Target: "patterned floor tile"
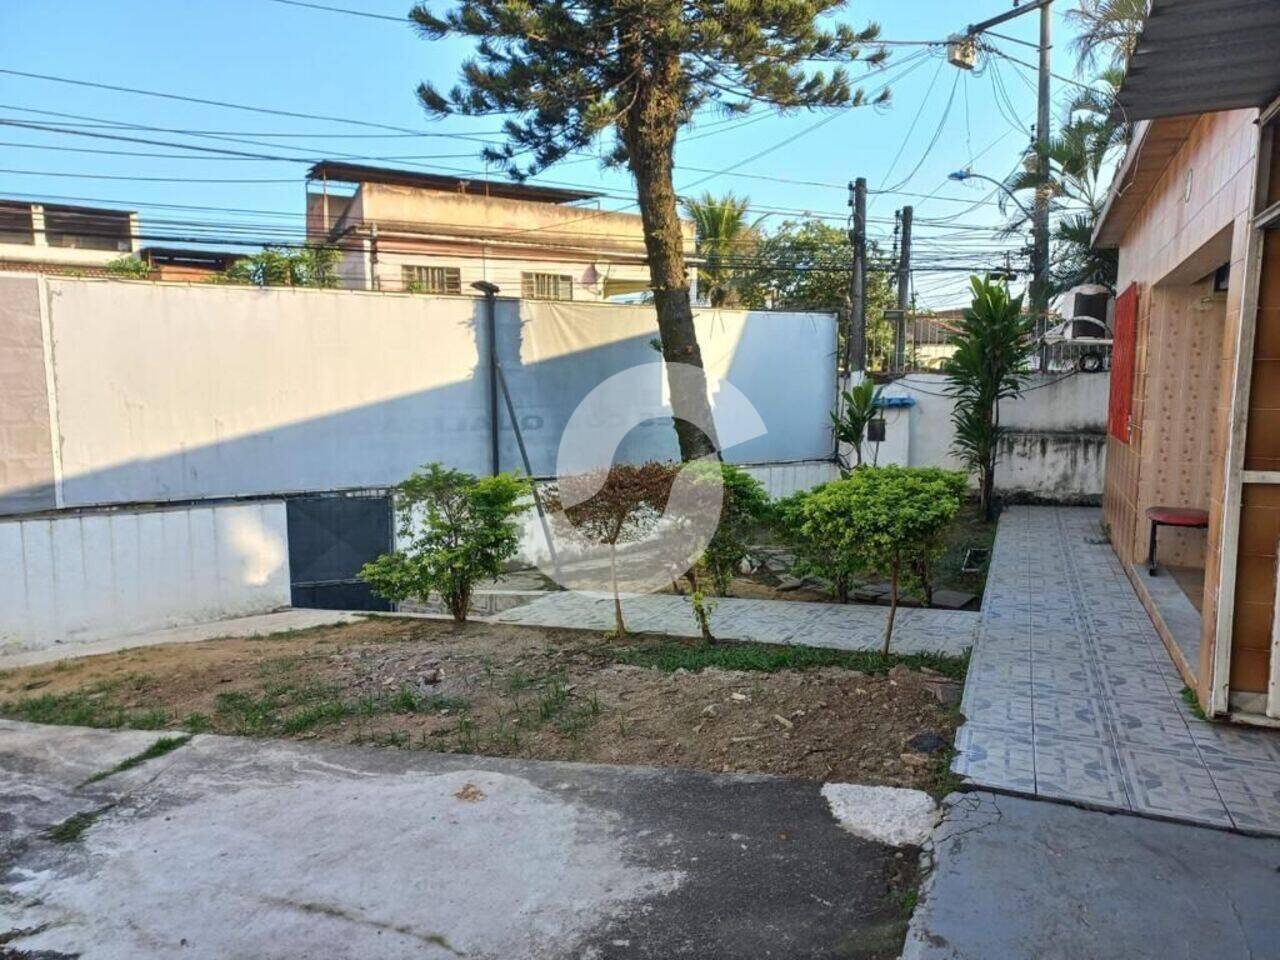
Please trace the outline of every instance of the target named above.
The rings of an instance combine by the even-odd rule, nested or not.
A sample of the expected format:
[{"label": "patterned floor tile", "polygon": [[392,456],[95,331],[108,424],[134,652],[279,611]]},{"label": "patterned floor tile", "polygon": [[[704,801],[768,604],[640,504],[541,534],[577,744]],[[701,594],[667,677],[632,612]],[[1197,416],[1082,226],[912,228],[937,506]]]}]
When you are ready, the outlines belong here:
[{"label": "patterned floor tile", "polygon": [[1222,826],[1231,826],[1232,822],[1212,777],[1200,759],[1175,751],[1121,744],[1118,751],[1132,808],[1135,812]]},{"label": "patterned floor tile", "polygon": [[1108,716],[1100,699],[1062,695],[1035,697],[1033,701],[1033,717],[1037,738],[1041,735],[1090,740],[1110,745],[1111,733]]},{"label": "patterned floor tile", "polygon": [[1207,766],[1235,824],[1241,829],[1274,831],[1280,820],[1280,767],[1239,761],[1227,762],[1209,760]]},{"label": "patterned floor tile", "polygon": [[991,728],[970,722],[963,725],[958,729],[955,743],[957,752],[952,764],[952,771],[980,786],[1034,793],[1036,784],[1034,762],[1034,746],[1029,730],[1021,736],[999,728]]},{"label": "patterned floor tile", "polygon": [[1221,723],[1201,723],[1191,724],[1190,731],[1207,763],[1217,760],[1224,762],[1234,761],[1280,767],[1280,731],[1242,728]]},{"label": "patterned floor tile", "polygon": [[1038,726],[1034,738],[1034,752],[1037,793],[1043,796],[1124,808],[1130,805],[1117,751],[1108,741],[1099,738],[1077,739],[1058,737],[1042,734]]},{"label": "patterned floor tile", "polygon": [[1112,728],[1117,740],[1126,743],[1175,750],[1193,757],[1199,757],[1199,752],[1189,730],[1186,718],[1177,704],[1126,700],[1108,702],[1107,709],[1112,721]]}]

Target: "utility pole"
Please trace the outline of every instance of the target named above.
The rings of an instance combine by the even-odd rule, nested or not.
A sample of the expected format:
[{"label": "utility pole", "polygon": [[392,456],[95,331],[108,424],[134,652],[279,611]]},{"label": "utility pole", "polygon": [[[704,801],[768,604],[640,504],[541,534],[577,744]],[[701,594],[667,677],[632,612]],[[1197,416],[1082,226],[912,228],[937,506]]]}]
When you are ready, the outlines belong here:
[{"label": "utility pole", "polygon": [[[1040,34],[1038,96],[1038,114],[1036,131],[1037,185],[1034,208],[1033,239],[1033,286],[1031,299],[1037,326],[1036,331],[1037,337],[1043,337],[1048,327],[1050,235],[1050,168],[1048,152],[1050,138],[1051,54],[1051,5],[1046,3],[1040,7]],[[1046,373],[1047,347],[1041,340],[1039,352],[1041,373]]]},{"label": "utility pole", "polygon": [[900,372],[906,369],[906,342],[911,270],[911,259],[913,206],[905,206],[901,212],[901,242],[897,284],[897,309],[895,339],[895,370]]},{"label": "utility pole", "polygon": [[866,254],[867,183],[865,178],[859,177],[850,186],[849,204],[854,209],[853,226],[850,235],[853,251],[853,264],[851,284],[851,307],[850,322],[847,338],[844,371],[847,375],[852,369],[861,372],[865,370],[866,348]]},{"label": "utility pole", "polygon": [[[1046,328],[1049,302],[1050,194],[1050,173],[1047,152],[1051,136],[1051,80],[1052,0],[1030,0],[1021,4],[1014,0],[1014,9],[968,27],[964,33],[953,38],[949,45],[949,62],[962,69],[973,69],[976,64],[978,47],[975,39],[983,33],[1007,21],[1035,10],[1040,13],[1040,26],[1036,137],[1037,186],[1032,215],[1033,236],[1032,277],[1030,288],[1032,311],[1037,323],[1037,333],[1042,335]],[[1044,370],[1045,348],[1041,345],[1041,369]]]}]

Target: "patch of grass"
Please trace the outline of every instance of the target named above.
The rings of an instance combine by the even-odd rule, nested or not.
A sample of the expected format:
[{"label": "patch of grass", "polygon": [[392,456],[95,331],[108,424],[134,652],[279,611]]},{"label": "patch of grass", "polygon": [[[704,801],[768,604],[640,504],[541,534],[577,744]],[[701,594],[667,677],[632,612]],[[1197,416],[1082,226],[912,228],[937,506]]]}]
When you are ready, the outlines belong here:
[{"label": "patch of grass", "polygon": [[212,720],[205,714],[197,712],[192,712],[181,722],[181,726],[185,728],[189,733],[195,734],[207,732],[212,729]]},{"label": "patch of grass", "polygon": [[1181,696],[1184,701],[1198,719],[1207,721],[1208,717],[1203,710],[1198,699],[1196,692],[1189,687],[1184,686],[1181,691]]},{"label": "patch of grass", "polygon": [[610,649],[608,655],[618,662],[670,672],[683,669],[694,673],[709,668],[737,671],[775,672],[837,667],[873,674],[882,674],[899,665],[905,665],[913,669],[927,668],[950,678],[963,680],[968,666],[968,655],[953,657],[931,654],[884,654],[867,651],[846,651],[795,645],[774,645],[728,642],[708,644],[664,638],[649,644]]},{"label": "patch of grass", "polygon": [[116,774],[132,769],[150,760],[164,755],[184,745],[192,739],[191,734],[172,737],[162,737],[158,739],[148,748],[123,760],[111,768],[97,773],[82,781],[81,786],[98,782]]},{"label": "patch of grass", "polygon": [[111,807],[107,806],[91,811],[86,811],[74,814],[61,822],[50,827],[45,831],[44,836],[55,843],[67,844],[79,841],[98,818],[104,814]]},{"label": "patch of grass", "polygon": [[919,896],[918,890],[913,888],[899,895],[898,900],[899,907],[904,918],[909,920],[913,914],[918,904]]},{"label": "patch of grass", "polygon": [[87,689],[64,694],[49,694],[0,704],[0,715],[13,719],[36,723],[104,728],[128,728],[150,730],[163,728],[169,721],[169,715],[161,710],[129,710],[113,700],[116,684],[104,684]]}]

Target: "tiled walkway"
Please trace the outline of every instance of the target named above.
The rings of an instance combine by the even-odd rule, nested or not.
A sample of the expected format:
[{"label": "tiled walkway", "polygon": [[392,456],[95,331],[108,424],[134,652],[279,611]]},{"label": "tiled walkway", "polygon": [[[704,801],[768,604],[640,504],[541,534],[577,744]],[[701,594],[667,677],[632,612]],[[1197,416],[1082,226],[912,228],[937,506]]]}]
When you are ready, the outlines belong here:
[{"label": "tiled walkway", "polygon": [[[711,621],[712,630],[719,639],[785,644],[790,643],[850,650],[878,650],[882,644],[887,608],[867,605],[717,598]],[[910,608],[898,610],[892,647],[897,653],[936,653],[959,655],[973,646],[980,615],[972,612]],[[614,626],[613,600],[609,595],[568,591],[555,593],[492,616],[494,621],[542,626],[608,630]],[[624,618],[629,630],[692,637],[699,636],[689,601],[676,596],[634,595],[623,599]]]},{"label": "tiled walkway", "polygon": [[958,733],[955,770],[975,784],[1154,816],[1280,834],[1280,733],[1199,721],[1180,697],[1183,684],[1110,546],[1101,540],[1099,511],[1087,508],[1012,507],[1001,515],[981,621],[962,708],[967,721]]}]

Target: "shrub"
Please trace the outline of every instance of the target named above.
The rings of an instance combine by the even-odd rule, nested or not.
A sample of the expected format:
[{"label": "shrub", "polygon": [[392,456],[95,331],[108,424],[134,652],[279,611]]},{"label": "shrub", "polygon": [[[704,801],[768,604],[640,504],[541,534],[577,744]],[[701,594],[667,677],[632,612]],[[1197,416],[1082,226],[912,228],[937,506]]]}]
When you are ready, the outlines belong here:
[{"label": "shrub", "polygon": [[875,415],[880,398],[881,391],[871,379],[867,377],[851,389],[842,393],[843,409],[830,414],[837,441],[851,445],[855,455],[855,466],[862,466],[863,462],[862,446],[868,425]]},{"label": "shrub", "polygon": [[854,471],[849,477],[825,485],[803,500],[800,507],[805,538],[821,546],[823,552],[839,559],[842,569],[868,570],[890,579],[890,601],[883,651],[889,653],[901,581],[937,550],[941,535],[959,510],[964,488],[964,475],[947,471],[888,466]]},{"label": "shrub", "polygon": [[527,481],[510,473],[481,478],[434,463],[415,473],[396,488],[396,504],[401,520],[400,536],[409,547],[380,557],[362,568],[359,575],[381,596],[397,602],[438,592],[455,620],[465,622],[475,582],[496,575],[518,549],[520,528],[517,519],[524,509],[523,501],[530,488]]},{"label": "shrub", "polygon": [[767,519],[771,508],[770,500],[762,484],[742,468],[733,465],[710,461],[698,461],[684,465],[684,469],[692,472],[700,482],[721,482],[723,493],[718,524],[715,533],[702,554],[701,561],[711,578],[716,594],[728,597],[734,575],[748,552],[750,538]]},{"label": "shrub", "polygon": [[860,558],[842,549],[841,542],[832,539],[826,526],[817,522],[817,515],[813,513],[812,503],[827,488],[825,484],[792,495],[777,502],[771,512],[778,535],[790,545],[795,555],[793,573],[798,576],[817,576],[830,583],[837,603],[848,603],[852,580],[862,571]]},{"label": "shrub", "polygon": [[971,307],[966,309],[957,334],[951,339],[956,348],[942,368],[950,378],[947,393],[956,399],[952,417],[955,433],[951,449],[978,478],[980,505],[986,520],[993,520],[995,468],[1002,429],[999,423],[999,401],[1020,396],[1029,375],[1029,360],[1034,347],[1034,319],[1022,314],[1022,298],[1012,298],[1005,285],[975,277],[971,279],[974,295]]},{"label": "shrub", "polygon": [[112,277],[146,279],[151,275],[151,267],[139,258],[132,256],[122,256],[107,263],[105,267]]},{"label": "shrub", "polygon": [[579,540],[608,546],[610,581],[614,601],[616,634],[620,637],[626,634],[617,580],[616,551],[618,544],[641,539],[656,526],[669,497],[676,470],[671,464],[649,462],[639,465],[615,464],[607,468],[561,478],[556,489],[548,492],[545,501],[548,509],[565,517],[572,526],[567,532]]}]

